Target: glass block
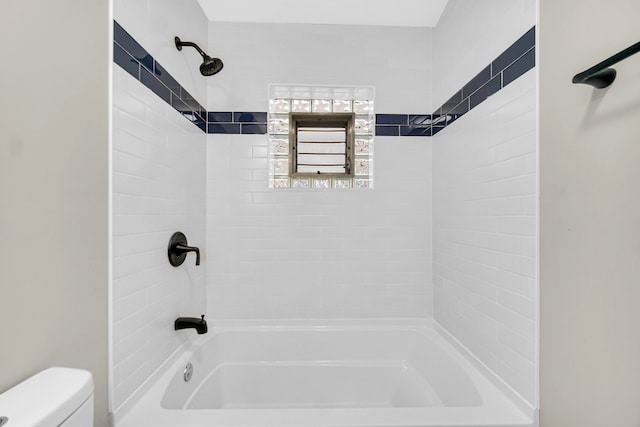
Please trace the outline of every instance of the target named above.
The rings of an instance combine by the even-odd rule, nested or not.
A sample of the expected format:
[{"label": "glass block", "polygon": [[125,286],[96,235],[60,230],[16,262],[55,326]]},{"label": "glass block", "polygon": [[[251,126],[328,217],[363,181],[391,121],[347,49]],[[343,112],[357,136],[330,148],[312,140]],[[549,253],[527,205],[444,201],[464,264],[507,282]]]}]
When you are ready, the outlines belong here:
[{"label": "glass block", "polygon": [[289,113],[290,111],[290,100],[286,99],[276,99],[274,100],[270,100],[269,103],[269,111],[272,113]]},{"label": "glass block", "polygon": [[358,134],[370,134],[372,133],[373,125],[373,121],[367,117],[368,118],[356,118],[355,123],[355,132]]},{"label": "glass block", "polygon": [[269,123],[269,134],[289,134],[289,122],[288,118],[280,118],[276,117],[274,118],[270,118]]},{"label": "glass block", "polygon": [[288,188],[289,188],[289,179],[287,178],[279,178],[273,180],[273,188],[279,189]]},{"label": "glass block", "polygon": [[314,188],[326,189],[330,187],[329,184],[329,179],[314,179]]},{"label": "glass block", "polygon": [[358,175],[369,175],[369,160],[367,159],[356,159],[355,162],[355,174]]},{"label": "glass block", "polygon": [[313,102],[312,111],[315,112],[331,112],[332,103],[331,100],[318,99],[314,99]]},{"label": "glass block", "polygon": [[358,188],[369,188],[370,186],[370,180],[360,179],[356,179],[355,182],[355,187]]},{"label": "glass block", "polygon": [[351,180],[349,179],[334,179],[333,185],[334,183],[334,188],[343,189],[350,188],[351,186]]},{"label": "glass block", "polygon": [[358,154],[369,154],[370,150],[370,141],[367,139],[356,139],[355,142],[355,153]]},{"label": "glass block", "polygon": [[274,171],[275,175],[288,175],[289,171],[289,163],[288,159],[275,159],[274,162]]},{"label": "glass block", "polygon": [[291,111],[296,112],[311,112],[311,102],[310,100],[298,99],[294,99],[293,101],[292,99]]},{"label": "glass block", "polygon": [[295,188],[310,188],[310,182],[309,178],[294,178],[292,183],[292,187]]},{"label": "glass block", "polygon": [[373,101],[371,101],[353,100],[353,111],[356,113],[361,114],[365,114],[372,113],[373,111]]},{"label": "glass block", "polygon": [[350,100],[333,100],[333,112],[350,112],[352,111],[351,102]]},{"label": "glass block", "polygon": [[276,154],[285,154],[285,155],[289,153],[289,141],[286,139],[277,138],[279,139],[272,139],[271,142],[271,153]]}]

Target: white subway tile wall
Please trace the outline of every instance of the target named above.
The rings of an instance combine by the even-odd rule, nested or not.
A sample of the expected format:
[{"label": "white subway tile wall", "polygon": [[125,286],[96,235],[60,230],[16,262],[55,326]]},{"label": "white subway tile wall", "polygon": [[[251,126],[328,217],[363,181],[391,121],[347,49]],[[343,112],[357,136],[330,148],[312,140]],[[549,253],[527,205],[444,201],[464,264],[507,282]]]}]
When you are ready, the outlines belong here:
[{"label": "white subway tile wall", "polygon": [[[173,320],[180,315],[198,315],[205,312],[205,254],[201,268],[196,268],[190,260],[177,270],[168,264],[166,250],[169,238],[174,231],[184,231],[191,244],[204,246],[205,226],[205,136],[199,129],[119,67],[114,65],[113,90],[113,289],[112,313],[113,355],[111,398],[112,410],[116,411],[165,359],[184,342],[173,330]],[[202,58],[192,49],[178,52],[173,43],[174,35],[198,43],[206,50],[208,23],[196,0],[186,0],[178,3],[168,0],[114,0],[114,18],[196,99],[203,103],[206,96],[206,80],[197,72]]]},{"label": "white subway tile wall", "polygon": [[[114,69],[114,165],[113,406],[116,410],[185,339],[171,329],[178,315],[198,315],[206,309],[211,319],[354,318],[435,318],[531,404],[536,405],[537,324],[536,239],[537,192],[535,70],[527,73],[432,138],[376,137],[375,189],[363,191],[369,180],[356,180],[354,189],[325,191],[321,182],[295,182],[302,190],[277,191],[269,185],[269,153],[281,145],[268,146],[268,135],[206,135],[116,65]],[[269,83],[376,86],[376,109],[392,113],[433,111],[535,24],[535,0],[451,0],[437,29],[301,25],[207,23],[195,1],[114,1],[115,18],[209,111],[266,111]],[[203,265],[197,269],[190,261],[176,270],[165,261],[168,236],[178,230],[186,232],[190,243],[203,248]],[[226,63],[224,71],[209,80],[198,75],[199,55],[189,51],[177,52],[171,41],[174,34],[197,43]],[[291,104],[293,111],[330,108],[309,103]],[[274,180],[274,187],[288,185],[286,180]]]},{"label": "white subway tile wall", "polygon": [[465,84],[527,31],[536,24],[536,0],[450,0],[433,32],[433,106],[438,107],[446,101]]},{"label": "white subway tile wall", "polygon": [[207,80],[200,75],[199,68],[203,58],[192,48],[187,48],[182,51],[177,50],[174,43],[174,37],[178,36],[184,41],[190,41],[194,42],[207,52],[208,32],[208,21],[196,0],[183,0],[179,2],[171,0],[113,0],[113,7],[114,19],[140,44],[197,100],[204,104],[207,93]]},{"label": "white subway tile wall", "polygon": [[431,221],[431,144],[428,138],[376,137],[376,144],[376,188],[372,190],[351,189],[339,191],[289,189],[285,192],[268,188],[268,135],[207,135],[207,245],[209,256],[207,271],[207,309],[212,319],[281,318],[432,318]]},{"label": "white subway tile wall", "polygon": [[532,405],[536,405],[537,243],[537,189],[536,76],[533,69],[488,99],[444,131],[433,137],[434,273],[434,317],[491,369]]},{"label": "white subway tile wall", "polygon": [[[432,111],[431,94],[432,69],[431,54],[432,29],[426,28],[388,27],[369,26],[241,23],[209,22],[209,53],[221,58],[226,63],[224,71],[208,81],[207,111],[267,111],[269,99],[268,86],[274,84],[329,85],[367,85],[376,87],[376,110],[397,113],[428,113]],[[294,111],[303,111],[312,106],[300,103]],[[329,108],[318,103],[314,108]]]},{"label": "white subway tile wall", "polygon": [[[205,312],[206,290],[204,269],[206,265],[205,230],[206,135],[198,128],[118,66],[113,64],[113,302],[112,306],[113,336],[113,409],[117,410],[130,395],[177,349],[184,343],[186,331],[179,334],[173,330],[173,321],[180,316],[198,316]],[[199,246],[204,250],[201,267],[195,267],[195,256],[189,255],[184,265],[175,269],[167,260],[167,244],[174,231],[184,231],[191,245]]]}]

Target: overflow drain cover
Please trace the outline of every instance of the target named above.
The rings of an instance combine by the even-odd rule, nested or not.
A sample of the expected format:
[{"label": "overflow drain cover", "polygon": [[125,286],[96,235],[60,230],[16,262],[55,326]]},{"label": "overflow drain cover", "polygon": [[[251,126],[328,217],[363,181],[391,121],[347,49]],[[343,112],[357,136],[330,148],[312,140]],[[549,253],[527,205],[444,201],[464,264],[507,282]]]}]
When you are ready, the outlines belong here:
[{"label": "overflow drain cover", "polygon": [[6,417],[0,417],[0,426],[3,426],[7,425],[8,421],[8,418]]},{"label": "overflow drain cover", "polygon": [[[185,382],[189,382],[191,380],[193,373],[193,367],[191,363],[188,363],[185,368],[183,372],[183,377]],[[2,425],[0,422],[0,426]]]}]

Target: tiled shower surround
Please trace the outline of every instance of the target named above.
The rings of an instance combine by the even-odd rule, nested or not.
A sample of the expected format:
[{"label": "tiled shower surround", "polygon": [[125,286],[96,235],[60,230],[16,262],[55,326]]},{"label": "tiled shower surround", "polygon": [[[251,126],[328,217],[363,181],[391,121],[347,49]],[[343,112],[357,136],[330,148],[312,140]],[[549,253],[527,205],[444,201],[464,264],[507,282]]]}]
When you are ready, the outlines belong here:
[{"label": "tiled shower surround", "polygon": [[[113,405],[116,410],[187,337],[170,328],[175,316],[207,314],[211,321],[253,319],[434,318],[530,404],[535,406],[536,326],[536,233],[535,28],[533,0],[497,1],[451,0],[437,28],[422,29],[207,23],[194,1],[186,13],[171,1],[120,1],[115,3],[114,88],[114,204]],[[286,83],[375,86],[375,190],[312,189],[280,191],[268,188],[268,83]],[[180,230],[203,251],[202,267],[167,268],[164,255],[171,232]],[[197,73],[199,57],[194,51],[177,52],[170,42],[175,34],[198,43],[224,60],[225,68],[216,76],[204,78]],[[326,59],[298,51],[299,46],[330,53]],[[268,50],[274,43],[292,48],[275,55]]]},{"label": "tiled shower surround", "polygon": [[[376,114],[375,134],[383,136],[433,136],[528,71],[535,67],[535,28],[531,28],[468,82],[431,114]],[[144,85],[201,129],[207,133],[220,134],[267,134],[270,125],[267,121],[267,112],[240,112],[222,111],[208,112],[139,44],[118,23],[114,21],[114,61]],[[300,101],[313,102],[309,99]]]}]

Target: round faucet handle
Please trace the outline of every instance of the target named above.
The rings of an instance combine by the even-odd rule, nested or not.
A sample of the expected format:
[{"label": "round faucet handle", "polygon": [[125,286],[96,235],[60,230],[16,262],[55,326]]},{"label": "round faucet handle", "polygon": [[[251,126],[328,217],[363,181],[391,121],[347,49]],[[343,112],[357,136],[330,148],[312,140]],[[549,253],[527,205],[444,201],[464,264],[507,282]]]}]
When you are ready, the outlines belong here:
[{"label": "round faucet handle", "polygon": [[203,313],[201,316],[201,320],[204,321],[205,316]]}]

